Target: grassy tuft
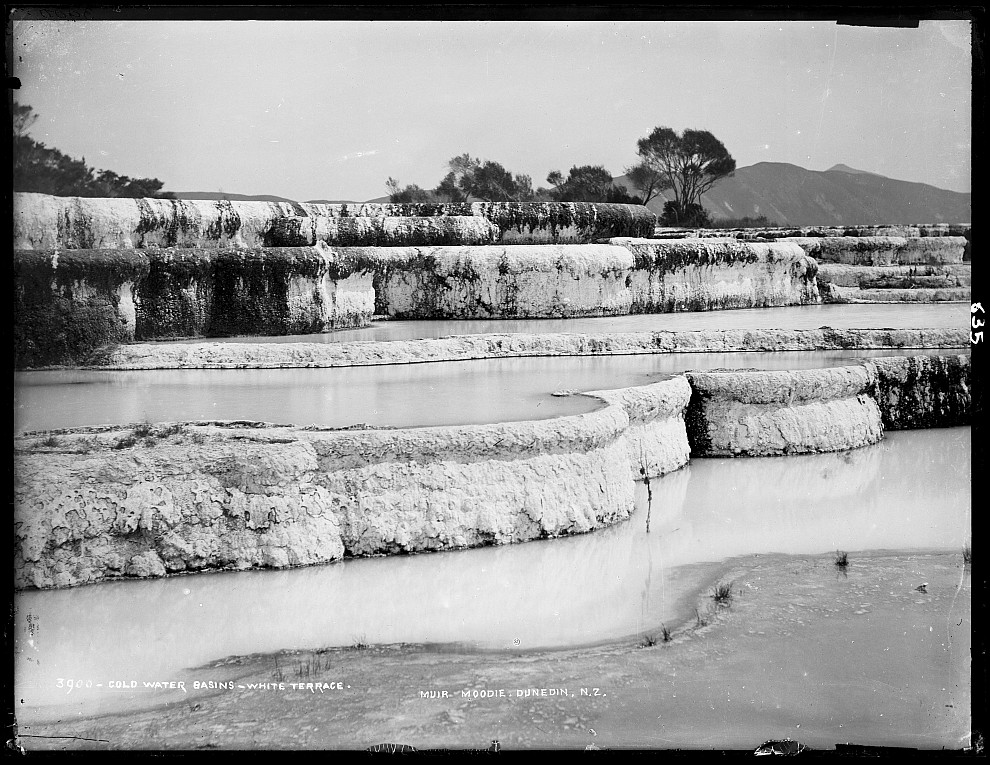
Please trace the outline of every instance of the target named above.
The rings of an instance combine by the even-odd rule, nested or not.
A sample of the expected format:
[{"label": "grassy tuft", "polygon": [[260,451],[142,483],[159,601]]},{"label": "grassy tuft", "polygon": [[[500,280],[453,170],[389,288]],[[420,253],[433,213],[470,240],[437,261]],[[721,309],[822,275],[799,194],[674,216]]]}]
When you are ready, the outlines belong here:
[{"label": "grassy tuft", "polygon": [[60,445],[60,440],[53,434],[49,434],[45,439],[41,441],[39,445],[42,447],[52,448],[56,447]]},{"label": "grassy tuft", "polygon": [[659,641],[657,635],[653,634],[649,634],[644,637],[641,643],[641,647],[652,647],[656,645]]},{"label": "grassy tuft", "polygon": [[731,583],[718,583],[712,590],[711,597],[715,600],[716,604],[723,605],[727,605],[731,602],[733,595]]},{"label": "grassy tuft", "polygon": [[661,626],[662,642],[670,642],[671,638],[671,632],[666,626],[662,624]]},{"label": "grassy tuft", "polygon": [[834,565],[840,568],[846,568],[848,565],[848,556],[847,552],[843,551],[836,551],[834,561]]}]

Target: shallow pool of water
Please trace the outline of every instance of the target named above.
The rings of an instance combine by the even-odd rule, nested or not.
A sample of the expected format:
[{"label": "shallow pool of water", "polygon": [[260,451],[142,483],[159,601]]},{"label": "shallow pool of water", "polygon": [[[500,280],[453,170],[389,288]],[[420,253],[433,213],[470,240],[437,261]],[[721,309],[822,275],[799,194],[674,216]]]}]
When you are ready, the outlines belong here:
[{"label": "shallow pool of water", "polygon": [[[224,572],[142,581],[121,581],[61,590],[21,592],[15,596],[15,691],[26,707],[77,700],[112,706],[123,693],[106,689],[110,680],[143,681],[178,679],[182,670],[230,655],[364,643],[465,643],[481,649],[515,650],[587,644],[644,633],[689,617],[699,587],[729,558],[757,553],[818,554],[872,550],[960,550],[970,539],[970,428],[891,432],[877,445],[841,453],[767,458],[697,459],[681,470],[651,482],[652,501],[648,506],[646,486],[638,483],[635,515],[627,522],[582,536],[462,551],[346,561],[331,565],[279,571]],[[63,682],[66,677],[92,684],[69,699]]]},{"label": "shallow pool of water", "polygon": [[[497,333],[589,333],[667,331],[689,331],[707,329],[816,329],[826,325],[838,329],[861,328],[953,328],[969,326],[970,317],[968,304],[945,303],[941,304],[836,304],[726,310],[569,319],[492,320],[393,320],[376,322],[371,327],[318,334],[271,337],[250,336],[223,338],[223,342],[328,342],[412,340],[461,335]],[[203,342],[202,338],[180,342]]]},{"label": "shallow pool of water", "polygon": [[15,432],[110,424],[215,419],[257,420],[283,424],[341,427],[362,423],[374,426],[410,427],[504,422],[547,418],[590,411],[602,405],[592,398],[551,396],[560,390],[587,391],[648,384],[687,370],[726,368],[794,369],[847,365],[863,357],[952,353],[946,350],[917,351],[891,350],[883,351],[831,351],[645,354],[625,356],[516,358],[442,362],[426,364],[318,369],[256,369],[121,371],[44,371],[15,373],[14,408]]}]

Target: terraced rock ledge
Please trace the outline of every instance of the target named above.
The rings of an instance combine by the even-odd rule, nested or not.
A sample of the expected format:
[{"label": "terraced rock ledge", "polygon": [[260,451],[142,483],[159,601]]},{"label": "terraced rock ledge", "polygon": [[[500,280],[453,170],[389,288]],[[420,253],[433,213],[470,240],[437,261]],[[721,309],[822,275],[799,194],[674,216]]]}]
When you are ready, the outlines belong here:
[{"label": "terraced rock ledge", "polygon": [[431,339],[378,342],[315,343],[138,343],[120,346],[93,356],[90,367],[111,370],[242,368],[321,368],[400,364],[536,356],[574,356],[755,351],[759,352],[856,349],[960,349],[969,347],[969,332],[965,329],[835,329],[824,327],[814,330],[698,330],[588,334],[574,333],[542,334],[483,334]]},{"label": "terraced rock ledge", "polygon": [[962,354],[941,359],[903,357],[865,362],[840,368],[789,372],[724,371],[683,375],[653,385],[592,393],[604,402],[599,411],[549,420],[455,427],[333,430],[261,423],[203,422],[74,429],[22,435],[15,440],[15,586],[43,588],[219,568],[286,567],[330,562],[344,557],[451,549],[587,532],[628,518],[634,506],[632,479],[657,476],[679,468],[695,454],[769,455],[843,450],[877,441],[886,427],[940,427],[967,423],[971,404],[969,355]]}]

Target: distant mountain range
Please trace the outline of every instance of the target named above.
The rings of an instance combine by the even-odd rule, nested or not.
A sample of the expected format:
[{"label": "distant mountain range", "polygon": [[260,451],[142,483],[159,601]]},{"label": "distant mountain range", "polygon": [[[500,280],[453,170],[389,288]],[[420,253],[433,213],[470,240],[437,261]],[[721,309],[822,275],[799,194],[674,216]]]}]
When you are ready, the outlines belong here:
[{"label": "distant mountain range", "polygon": [[[838,164],[825,171],[813,171],[788,163],[762,162],[738,169],[733,176],[722,180],[701,198],[703,205],[717,218],[736,218],[765,216],[774,223],[783,226],[907,224],[914,223],[971,223],[971,194],[949,191],[926,184],[898,180]],[[218,199],[292,202],[296,200],[270,195],[246,195],[218,192],[174,192],[179,199]],[[659,215],[667,199],[658,196],[647,206]],[[614,179],[617,184],[625,185],[631,194],[639,192],[626,175]],[[315,203],[339,203],[354,200],[303,200]],[[367,201],[374,203],[388,202],[386,196]]]},{"label": "distant mountain range", "polygon": [[[217,200],[246,201],[287,202],[292,203],[298,201],[283,197],[271,195],[247,195],[223,192],[207,192],[184,191],[180,192],[172,192],[178,199],[199,200]],[[308,203],[341,203],[345,202],[352,203],[354,200],[335,200],[320,199],[316,200],[302,200]]]},{"label": "distant mountain range", "polygon": [[[702,205],[718,218],[766,217],[782,226],[933,223],[971,223],[971,194],[949,191],[926,184],[897,180],[838,164],[825,171],[813,171],[787,163],[763,162],[737,169],[733,176],[719,181],[702,199]],[[659,216],[666,200],[657,197],[647,205]],[[614,181],[625,186],[633,193],[637,191],[625,175]]]}]

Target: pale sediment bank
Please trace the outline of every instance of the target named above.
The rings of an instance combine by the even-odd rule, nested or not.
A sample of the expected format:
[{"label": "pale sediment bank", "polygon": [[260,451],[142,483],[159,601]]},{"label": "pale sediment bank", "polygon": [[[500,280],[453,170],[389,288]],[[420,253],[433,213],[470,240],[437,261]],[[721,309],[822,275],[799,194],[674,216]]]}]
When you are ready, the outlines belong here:
[{"label": "pale sediment bank", "polygon": [[[690,607],[690,618],[667,623],[672,640],[660,641],[661,628],[605,645],[568,650],[485,652],[407,644],[295,650],[229,657],[161,678],[186,681],[184,691],[142,689],[137,697],[111,714],[94,712],[94,705],[72,708],[73,695],[55,709],[23,707],[18,713],[20,744],[28,750],[83,749],[329,749],[362,750],[387,742],[423,749],[484,749],[497,739],[503,749],[726,749],[751,751],[766,740],[790,738],[818,750],[833,750],[837,743],[956,750],[969,746],[972,728],[971,637],[971,573],[958,552],[865,552],[852,556],[846,575],[837,577],[832,555],[751,555],[698,571],[693,603],[708,621],[702,626]],[[708,593],[719,582],[731,582],[735,596],[728,607],[715,607]],[[891,692],[878,692],[877,683],[862,681],[879,674]],[[920,581],[929,583],[926,594],[914,590]],[[645,634],[657,641],[647,648]]]},{"label": "pale sediment bank", "polygon": [[375,342],[307,343],[137,343],[120,346],[97,358],[87,367],[111,370],[240,368],[343,367],[537,356],[574,356],[752,351],[762,352],[855,349],[934,349],[967,348],[970,341],[969,329],[835,329],[824,327],[812,330],[787,330],[781,329],[670,331],[588,334],[566,333],[465,335],[445,338]]},{"label": "pale sediment bank", "polygon": [[[684,465],[692,454],[760,455],[843,450],[880,440],[882,410],[888,428],[955,425],[967,420],[971,401],[969,356],[959,354],[950,361],[886,360],[880,397],[874,362],[832,369],[779,372],[734,371],[691,374],[647,386],[597,393],[607,404],[598,411],[548,420],[491,425],[384,430],[335,430],[227,422],[87,428],[26,435],[15,440],[15,582],[18,587],[66,586],[124,576],[151,576],[213,568],[282,567],[328,562],[346,555],[374,555],[498,544],[590,531],[627,518],[633,505],[631,477],[654,477]],[[910,423],[900,412],[911,401]]]}]

